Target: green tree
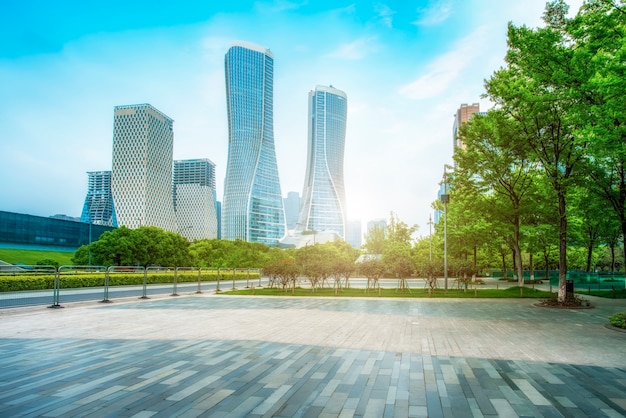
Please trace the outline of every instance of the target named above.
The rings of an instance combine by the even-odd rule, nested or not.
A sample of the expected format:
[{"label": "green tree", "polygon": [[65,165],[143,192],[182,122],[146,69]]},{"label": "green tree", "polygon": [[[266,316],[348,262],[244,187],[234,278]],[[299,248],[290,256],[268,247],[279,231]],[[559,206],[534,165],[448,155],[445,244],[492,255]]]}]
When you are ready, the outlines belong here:
[{"label": "green tree", "polygon": [[[590,138],[587,160],[589,170],[593,181],[589,183],[591,190],[607,202],[615,217],[620,223],[622,236],[626,236],[626,146],[626,114],[624,110],[626,106],[626,68],[623,64],[626,60],[626,1],[590,0],[583,4],[578,14],[567,26],[575,43],[575,50],[581,64],[587,68],[586,76],[577,87],[586,98],[586,107],[579,113],[585,124],[579,129],[579,136]],[[622,256],[626,257],[626,245]]]},{"label": "green tree", "polygon": [[390,273],[399,280],[401,290],[406,289],[406,279],[411,277],[415,270],[415,264],[411,253],[411,249],[410,245],[394,242],[387,245],[382,259],[386,269]]},{"label": "green tree", "polygon": [[138,243],[134,236],[133,230],[123,226],[116,229],[109,231],[103,233],[97,241],[91,243],[92,261],[94,265],[119,266],[127,266],[137,264],[136,248],[138,248]]},{"label": "green tree", "polygon": [[197,241],[191,244],[189,250],[194,264],[205,267],[220,268],[262,268],[271,260],[269,247],[260,243],[252,243],[237,239],[233,241],[227,240],[208,239]]},{"label": "green tree", "polygon": [[89,254],[90,250],[88,245],[81,245],[76,251],[72,257],[71,260],[74,265],[88,265],[90,261],[90,257]]},{"label": "green tree", "polygon": [[529,210],[529,204],[527,197],[537,170],[535,162],[529,158],[529,151],[523,138],[524,134],[519,124],[511,116],[500,110],[493,110],[484,115],[475,115],[468,123],[461,127],[459,136],[466,146],[457,150],[454,157],[458,164],[455,179],[463,180],[466,189],[473,189],[478,196],[487,204],[484,209],[495,221],[508,224],[511,228],[511,241],[520,287],[524,279],[522,258],[521,231],[522,219]]},{"label": "green tree", "polygon": [[332,275],[335,280],[335,286],[340,287],[342,278],[345,281],[344,286],[349,288],[349,279],[356,270],[355,261],[360,256],[360,251],[354,248],[349,244],[342,240],[336,240],[327,244],[336,249],[337,253],[336,257],[332,262]]},{"label": "green tree", "polygon": [[286,251],[274,249],[276,251],[270,251],[270,253],[263,269],[264,274],[270,277],[271,282],[277,281],[280,285],[282,290],[286,290],[289,285],[295,287],[295,282],[301,271],[301,269],[297,264],[294,256]]},{"label": "green tree", "polygon": [[375,258],[371,258],[359,263],[358,268],[359,273],[367,278],[367,282],[366,291],[370,288],[374,288],[378,283],[379,279],[384,276],[385,272],[385,265],[381,259]]},{"label": "green tree", "polygon": [[339,256],[339,251],[332,243],[318,244],[303,247],[297,250],[296,255],[296,262],[301,268],[302,273],[310,282],[312,291],[314,291],[319,287],[323,287],[328,278],[333,274],[333,263]]},{"label": "green tree", "polygon": [[579,170],[583,168],[588,139],[578,133],[588,98],[584,91],[576,89],[588,76],[589,69],[576,51],[572,38],[567,32],[568,22],[566,17],[567,5],[561,0],[548,3],[544,17],[545,27],[533,29],[524,26],[520,27],[510,24],[508,30],[508,48],[505,67],[495,72],[486,83],[487,95],[498,108],[518,122],[524,134],[522,137],[550,181],[558,207],[559,219],[559,276],[558,299],[564,302],[566,295],[568,213],[567,196]]},{"label": "green tree", "polygon": [[386,228],[378,225],[375,225],[373,228],[369,229],[365,236],[365,242],[362,247],[370,254],[383,254],[387,237],[386,236]]},{"label": "green tree", "polygon": [[59,264],[57,261],[50,259],[43,259],[36,262],[35,265],[40,266],[53,266],[58,269],[59,268]]},{"label": "green tree", "polygon": [[155,265],[171,267],[175,267],[181,262],[185,261],[188,244],[187,241],[178,235],[170,232],[166,232],[162,229],[154,226],[143,226],[133,230],[133,237],[136,243],[135,254],[138,264],[146,267]]}]

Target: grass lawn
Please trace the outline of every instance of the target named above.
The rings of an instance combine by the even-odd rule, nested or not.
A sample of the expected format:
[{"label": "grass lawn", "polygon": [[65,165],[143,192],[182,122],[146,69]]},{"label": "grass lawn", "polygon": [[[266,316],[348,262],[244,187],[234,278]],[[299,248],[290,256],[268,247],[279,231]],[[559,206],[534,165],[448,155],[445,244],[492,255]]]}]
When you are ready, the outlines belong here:
[{"label": "grass lawn", "polygon": [[50,251],[30,250],[6,248],[0,248],[0,260],[12,264],[35,265],[39,260],[49,259],[57,261],[61,265],[72,265],[71,258],[74,254],[73,252]]},{"label": "grass lawn", "polygon": [[293,294],[291,288],[286,291],[274,288],[264,288],[248,289],[222,292],[221,294],[240,295],[275,296],[312,296],[317,297],[321,296],[330,297],[382,297],[391,298],[395,297],[406,298],[473,298],[477,297],[482,298],[547,298],[551,296],[550,292],[533,289],[525,286],[521,293],[519,287],[513,287],[501,290],[491,289],[485,289],[469,290],[465,292],[461,290],[449,289],[447,292],[442,289],[435,290],[430,296],[426,289],[414,289],[402,291],[395,289],[388,289],[374,290],[365,291],[365,289],[351,288],[338,291],[329,288],[319,289],[313,292],[310,288],[303,288],[297,287]]},{"label": "grass lawn", "polygon": [[626,289],[620,289],[615,291],[609,290],[605,290],[577,291],[576,293],[582,296],[587,295],[609,298],[622,299],[626,299]]}]

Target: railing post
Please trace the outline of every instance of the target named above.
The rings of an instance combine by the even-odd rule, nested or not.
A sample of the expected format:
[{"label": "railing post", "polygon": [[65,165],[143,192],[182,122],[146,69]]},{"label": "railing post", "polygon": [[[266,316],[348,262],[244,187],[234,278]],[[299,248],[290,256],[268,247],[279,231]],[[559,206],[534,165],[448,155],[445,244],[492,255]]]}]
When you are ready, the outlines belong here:
[{"label": "railing post", "polygon": [[178,267],[175,267],[174,270],[173,290],[173,293],[170,295],[173,296],[179,296],[179,294],[177,292],[177,277]]},{"label": "railing post", "polygon": [[149,299],[149,297],[147,295],[147,268],[145,267],[143,267],[144,276],[143,279],[143,288],[142,297],[141,295],[140,299]]},{"label": "railing post", "polygon": [[202,268],[198,267],[198,281],[196,294],[200,294],[202,293],[201,286],[201,269]]},{"label": "railing post", "polygon": [[59,304],[60,282],[60,274],[59,270],[55,267],[54,268],[54,277],[53,298],[53,304],[48,308],[62,308],[64,307]]},{"label": "railing post", "polygon": [[108,267],[105,273],[103,299],[100,303],[110,303],[109,297],[109,286],[110,268],[112,267]]}]

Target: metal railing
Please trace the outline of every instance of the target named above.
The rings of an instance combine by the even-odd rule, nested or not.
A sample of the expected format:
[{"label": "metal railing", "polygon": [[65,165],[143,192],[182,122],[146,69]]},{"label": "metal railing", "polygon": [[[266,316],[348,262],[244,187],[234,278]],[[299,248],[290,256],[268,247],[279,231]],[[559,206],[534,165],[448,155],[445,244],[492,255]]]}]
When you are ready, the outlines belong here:
[{"label": "metal railing", "polygon": [[[34,305],[47,305],[51,308],[62,308],[61,301],[66,302],[97,300],[103,303],[110,303],[112,298],[135,297],[142,299],[149,299],[149,295],[163,295],[178,296],[180,292],[201,294],[205,291],[219,291],[219,282],[225,278],[232,279],[232,288],[250,286],[251,274],[258,274],[260,287],[264,281],[260,269],[226,269],[182,267],[99,266],[83,266],[65,265],[58,268],[54,266],[14,266],[0,270],[0,308]],[[11,286],[11,281],[21,277],[36,281],[34,290],[18,290]],[[72,281],[72,276],[87,275],[87,278],[76,277],[76,281]],[[184,282],[179,282],[182,274],[186,276]],[[194,275],[194,281],[189,281],[190,273]],[[139,276],[136,281],[131,279],[134,275]],[[128,284],[118,284],[124,281]],[[82,279],[84,283],[78,284]],[[245,280],[240,276],[245,275]]]}]

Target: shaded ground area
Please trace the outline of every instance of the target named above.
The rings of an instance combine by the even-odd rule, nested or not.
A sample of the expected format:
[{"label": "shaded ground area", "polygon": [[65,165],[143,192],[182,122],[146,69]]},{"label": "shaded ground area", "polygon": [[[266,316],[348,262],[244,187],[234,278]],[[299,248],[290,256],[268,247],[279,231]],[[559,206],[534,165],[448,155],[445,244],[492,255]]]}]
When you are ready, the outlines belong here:
[{"label": "shaded ground area", "polygon": [[62,309],[29,308],[0,311],[0,416],[283,416],[372,417],[567,416],[626,416],[626,334],[605,329],[607,315],[626,309],[624,301],[592,299],[597,308],[586,310],[535,308],[530,300],[382,300],[329,298],[272,298],[198,295],[194,296],[108,304],[82,303]]}]

